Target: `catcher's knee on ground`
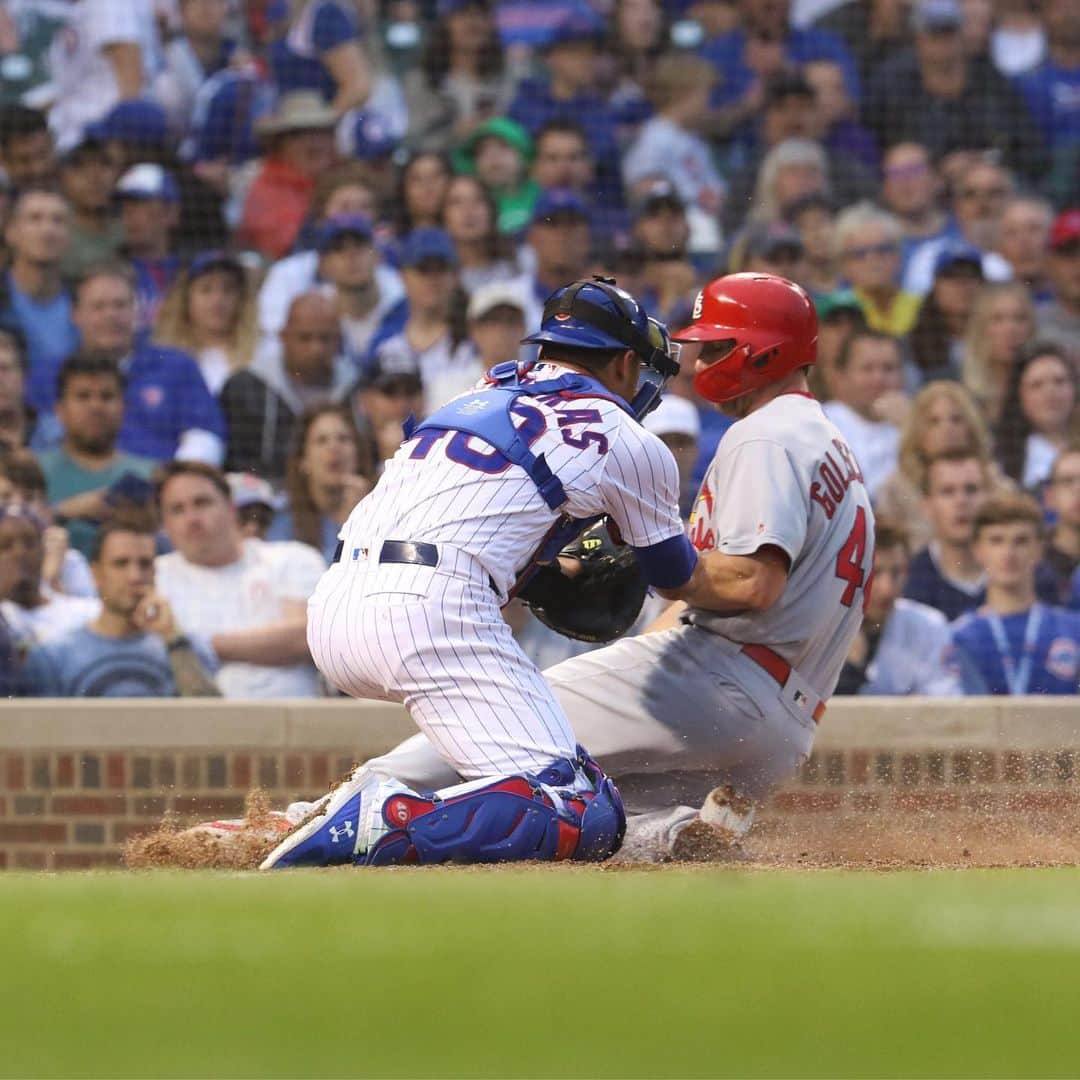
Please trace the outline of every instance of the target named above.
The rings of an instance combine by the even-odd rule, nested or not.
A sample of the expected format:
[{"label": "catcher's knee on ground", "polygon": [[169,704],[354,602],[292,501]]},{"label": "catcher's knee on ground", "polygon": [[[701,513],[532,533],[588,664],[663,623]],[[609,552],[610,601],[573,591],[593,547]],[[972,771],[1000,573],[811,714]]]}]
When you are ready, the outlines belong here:
[{"label": "catcher's knee on ground", "polygon": [[615,853],[623,840],[625,817],[617,789],[592,760],[580,753],[576,760],[561,759],[540,772],[474,781],[422,795],[360,767],[329,796],[321,811],[286,837],[261,865],[265,869],[293,866],[483,863],[535,860],[600,861]]}]

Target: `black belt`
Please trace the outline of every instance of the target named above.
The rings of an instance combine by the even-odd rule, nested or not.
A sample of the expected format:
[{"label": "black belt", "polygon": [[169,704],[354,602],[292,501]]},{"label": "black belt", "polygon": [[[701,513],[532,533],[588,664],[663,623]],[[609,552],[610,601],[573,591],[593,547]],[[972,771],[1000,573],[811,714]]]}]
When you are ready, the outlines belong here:
[{"label": "black belt", "polygon": [[[429,543],[388,540],[382,543],[378,561],[381,565],[387,563],[417,565],[433,568],[439,566],[439,554],[437,545]],[[344,549],[344,541],[339,540],[332,560],[333,564],[341,561]],[[489,575],[488,582],[493,591],[498,592],[495,582]]]},{"label": "black belt", "polygon": [[[437,546],[431,543],[388,540],[382,543],[379,558],[379,564],[389,563],[419,565],[433,568],[439,565],[439,555]],[[344,549],[344,541],[339,540],[332,560],[333,564],[341,561]]]}]

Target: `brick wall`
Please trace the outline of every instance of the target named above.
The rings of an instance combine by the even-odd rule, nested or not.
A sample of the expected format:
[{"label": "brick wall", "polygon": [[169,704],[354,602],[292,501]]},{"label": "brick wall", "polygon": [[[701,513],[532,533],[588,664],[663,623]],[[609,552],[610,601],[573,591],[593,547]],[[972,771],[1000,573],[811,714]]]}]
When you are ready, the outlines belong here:
[{"label": "brick wall", "polygon": [[933,750],[898,753],[886,749],[833,750],[814,754],[793,783],[773,797],[770,809],[774,815],[845,809],[869,812],[916,813],[927,810],[967,812],[1050,810],[1076,805],[1080,800],[1077,772],[1080,751],[1072,749],[1024,751],[1020,750]]},{"label": "brick wall", "polygon": [[177,749],[148,752],[124,748],[60,752],[35,749],[5,753],[0,764],[0,867],[31,869],[85,868],[116,863],[124,841],[159,824],[167,812],[185,822],[243,815],[245,793],[254,785],[266,789],[275,805],[325,792],[332,778],[343,775],[354,759],[350,752],[270,752],[254,749],[196,753]]},{"label": "brick wall", "polygon": [[[19,702],[0,705],[0,868],[64,869],[116,864],[125,839],[156,826],[168,811],[185,822],[242,814],[245,793],[255,785],[266,789],[274,805],[320,794],[356,760],[384,751],[412,731],[403,709],[375,703],[331,702],[302,703],[190,702]],[[774,798],[763,818],[853,811],[914,815],[924,810],[1048,809],[1075,805],[1080,799],[1080,710],[1069,700],[968,699],[954,702],[883,700],[834,702],[819,735],[815,753],[797,778]]]},{"label": "brick wall", "polygon": [[407,717],[399,707],[341,701],[308,702],[176,701],[24,701],[0,704],[0,868],[66,869],[118,864],[124,841],[159,824],[166,813],[175,814],[182,824],[243,813],[245,794],[256,785],[266,790],[273,806],[321,794],[357,760],[382,752],[413,732]]}]

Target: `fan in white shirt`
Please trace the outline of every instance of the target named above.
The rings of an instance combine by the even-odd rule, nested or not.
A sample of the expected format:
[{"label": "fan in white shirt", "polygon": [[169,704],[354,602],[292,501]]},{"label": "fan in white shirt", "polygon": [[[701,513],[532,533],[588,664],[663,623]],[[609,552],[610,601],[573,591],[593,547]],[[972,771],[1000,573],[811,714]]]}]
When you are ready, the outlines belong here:
[{"label": "fan in white shirt", "polygon": [[903,394],[904,377],[902,356],[899,342],[890,336],[874,331],[865,330],[854,333],[846,342],[837,358],[834,379],[835,398],[824,405],[825,413],[841,432],[861,467],[867,488],[872,495],[897,466],[900,433],[898,424],[906,412],[907,401]]},{"label": "fan in white shirt", "polygon": [[317,250],[299,253],[280,260],[269,271],[258,296],[258,319],[260,332],[267,338],[275,338],[284,325],[286,314],[293,299],[321,282],[333,292],[340,311],[344,338],[350,354],[362,359],[382,319],[405,295],[398,272],[383,264],[381,254],[372,242],[371,222],[361,215],[341,214],[326,218],[317,229],[315,238]]},{"label": "fan in white shirt", "polygon": [[1037,341],[1021,349],[1014,359],[1001,409],[1001,417],[996,435],[999,458],[1006,474],[1026,489],[1034,489],[1049,477],[1056,457],[1080,433],[1080,406],[1077,377],[1072,358],[1068,352],[1055,343]]},{"label": "fan in white shirt", "polygon": [[273,543],[242,538],[226,480],[216,469],[198,463],[172,462],[167,465],[157,491],[162,526],[176,550],[157,559],[156,582],[180,622],[189,632],[207,637],[221,663],[216,682],[224,695],[231,697],[309,697],[319,694],[318,675],[310,660],[306,640],[306,602],[326,567],[320,553],[306,545],[289,541]]},{"label": "fan in white shirt", "polygon": [[48,116],[60,149],[67,150],[78,141],[85,126],[103,116],[120,101],[138,97],[159,69],[162,61],[161,47],[155,19],[153,0],[78,0],[71,7],[70,21],[56,36],[50,48],[49,62],[57,97]]}]

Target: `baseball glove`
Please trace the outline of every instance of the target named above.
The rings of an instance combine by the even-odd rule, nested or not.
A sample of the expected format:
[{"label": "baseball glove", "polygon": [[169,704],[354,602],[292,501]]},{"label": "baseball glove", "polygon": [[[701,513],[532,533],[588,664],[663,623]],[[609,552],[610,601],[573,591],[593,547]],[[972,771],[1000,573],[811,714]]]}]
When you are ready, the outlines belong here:
[{"label": "baseball glove", "polygon": [[647,592],[647,585],[631,548],[614,540],[604,519],[589,528],[559,552],[560,556],[578,560],[580,570],[572,577],[561,572],[557,561],[540,567],[519,594],[539,620],[562,635],[579,640],[598,643],[611,641],[630,628],[640,612]]}]

